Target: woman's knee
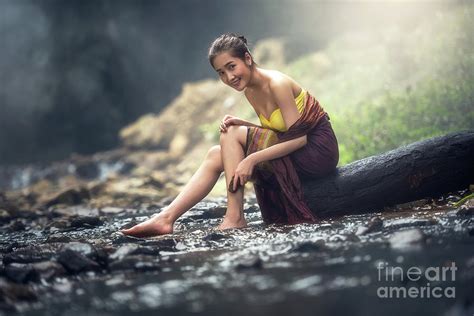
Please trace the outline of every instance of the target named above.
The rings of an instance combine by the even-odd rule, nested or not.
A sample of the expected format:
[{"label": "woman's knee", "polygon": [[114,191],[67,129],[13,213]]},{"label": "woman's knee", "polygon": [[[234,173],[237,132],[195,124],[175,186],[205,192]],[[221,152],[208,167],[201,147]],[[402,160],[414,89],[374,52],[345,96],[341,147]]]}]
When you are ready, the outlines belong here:
[{"label": "woman's knee", "polygon": [[225,133],[221,133],[220,138],[220,140],[221,144],[226,141],[237,141],[241,143],[244,147],[246,142],[247,136],[247,127],[245,126],[239,126],[233,125],[228,127],[227,131]]},{"label": "woman's knee", "polygon": [[223,165],[221,155],[221,147],[220,145],[216,145],[211,147],[208,151],[206,156],[206,160],[212,164],[215,168],[216,170],[221,171],[223,170]]}]

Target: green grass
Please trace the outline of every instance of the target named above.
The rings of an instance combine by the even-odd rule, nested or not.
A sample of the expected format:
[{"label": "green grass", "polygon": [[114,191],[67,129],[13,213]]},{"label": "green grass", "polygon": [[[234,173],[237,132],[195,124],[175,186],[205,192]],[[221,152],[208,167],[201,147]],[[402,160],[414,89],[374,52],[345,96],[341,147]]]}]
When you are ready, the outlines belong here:
[{"label": "green grass", "polygon": [[289,64],[285,71],[292,76],[316,96],[329,114],[340,145],[340,165],[369,156],[381,153],[415,141],[456,131],[474,128],[474,50],[472,20],[474,9],[473,5],[466,5],[437,15],[435,19],[428,21],[421,21],[417,28],[408,33],[395,27],[372,34],[350,34],[334,40],[322,51],[305,56]]}]

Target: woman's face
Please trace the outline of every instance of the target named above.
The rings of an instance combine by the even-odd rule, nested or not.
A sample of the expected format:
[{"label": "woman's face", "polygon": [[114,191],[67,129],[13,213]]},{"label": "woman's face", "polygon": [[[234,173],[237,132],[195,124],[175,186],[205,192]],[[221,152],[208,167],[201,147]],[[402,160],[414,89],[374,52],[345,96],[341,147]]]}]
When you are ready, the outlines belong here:
[{"label": "woman's face", "polygon": [[213,61],[213,65],[223,83],[241,92],[247,85],[250,79],[251,75],[251,69],[248,64],[252,61],[248,56],[246,56],[248,60],[246,64],[242,59],[232,56],[229,52],[222,52],[215,57]]}]

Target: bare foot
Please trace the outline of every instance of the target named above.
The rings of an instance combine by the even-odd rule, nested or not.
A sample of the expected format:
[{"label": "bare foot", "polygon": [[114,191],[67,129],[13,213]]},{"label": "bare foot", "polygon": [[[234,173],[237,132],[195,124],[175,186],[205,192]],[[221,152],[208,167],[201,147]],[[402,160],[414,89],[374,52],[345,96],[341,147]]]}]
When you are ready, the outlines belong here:
[{"label": "bare foot", "polygon": [[247,227],[247,223],[245,219],[245,218],[242,217],[241,219],[237,220],[231,220],[225,217],[222,222],[218,227],[217,229],[219,230],[223,230],[235,228],[242,228]]},{"label": "bare foot", "polygon": [[128,229],[120,230],[123,234],[141,238],[167,234],[173,233],[173,222],[169,221],[167,217],[163,214],[157,214],[152,217],[144,222],[136,225]]}]

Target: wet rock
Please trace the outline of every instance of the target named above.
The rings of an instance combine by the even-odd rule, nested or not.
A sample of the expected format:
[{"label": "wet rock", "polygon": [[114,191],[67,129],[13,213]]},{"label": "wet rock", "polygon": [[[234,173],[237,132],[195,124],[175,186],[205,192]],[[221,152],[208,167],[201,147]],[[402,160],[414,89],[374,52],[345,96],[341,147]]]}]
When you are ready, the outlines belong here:
[{"label": "wet rock", "polygon": [[42,204],[47,207],[58,204],[75,205],[79,204],[86,200],[90,199],[90,194],[86,187],[78,187],[76,188],[70,188],[62,191],[58,193],[54,196],[45,200]]},{"label": "wet rock", "polygon": [[[147,240],[146,239],[134,237],[122,234],[123,233],[117,233],[112,240],[112,242],[114,245],[118,245],[123,244],[130,243],[134,242],[143,243]],[[124,226],[122,229],[128,228]]]},{"label": "wet rock", "polygon": [[262,269],[263,267],[263,263],[262,259],[258,256],[246,256],[244,257],[239,259],[236,265],[235,264],[235,268],[237,271],[241,271],[253,269]]},{"label": "wet rock", "polygon": [[8,211],[4,209],[0,209],[0,225],[3,224],[10,222],[10,221],[12,218],[11,214]]},{"label": "wet rock", "polygon": [[7,305],[12,307],[12,309],[16,309],[14,307],[17,302],[32,302],[37,301],[38,298],[37,295],[31,287],[27,285],[18,284],[7,282],[3,279],[0,279],[0,301],[4,301]]},{"label": "wet rock", "polygon": [[192,209],[188,216],[184,217],[186,218],[190,218],[196,220],[213,219],[222,218],[225,214],[227,208],[225,207],[212,207],[214,208],[207,209],[201,210],[203,209]]},{"label": "wet rock", "polygon": [[50,260],[54,256],[55,252],[45,247],[33,246],[29,246],[31,247],[26,247],[18,249],[11,253],[7,254],[3,257],[3,263],[6,265],[12,263],[30,263]]},{"label": "wet rock", "polygon": [[61,250],[63,251],[68,249],[79,253],[90,258],[95,256],[96,255],[96,251],[94,247],[91,244],[79,242],[71,242],[63,246]]},{"label": "wet rock", "polygon": [[248,207],[248,208],[244,210],[244,212],[249,214],[251,213],[255,213],[260,212],[260,208],[257,206],[252,206]]},{"label": "wet rock", "polygon": [[140,255],[136,255],[130,256],[125,257],[120,260],[113,262],[108,266],[111,271],[124,270],[131,270],[144,272],[145,271],[160,271],[161,267],[158,259],[150,256]]},{"label": "wet rock", "polygon": [[458,208],[456,214],[459,216],[474,216],[474,206],[471,205],[466,203]]},{"label": "wet rock", "polygon": [[392,249],[403,250],[419,249],[425,244],[426,238],[425,234],[420,229],[416,228],[402,231],[398,231],[392,234],[389,239],[389,242]]},{"label": "wet rock", "polygon": [[474,227],[472,227],[468,229],[468,232],[469,236],[474,236]]},{"label": "wet rock", "polygon": [[61,248],[61,252],[68,250],[70,250],[88,258],[95,262],[99,263],[102,266],[107,266],[108,262],[108,255],[106,251],[102,249],[94,247],[94,246],[88,243],[78,242],[71,242],[66,244]]},{"label": "wet rock", "polygon": [[22,220],[15,220],[9,225],[8,225],[6,229],[10,232],[14,232],[23,231],[27,228],[26,227]]},{"label": "wet rock", "polygon": [[107,215],[113,215],[124,212],[125,210],[126,209],[115,207],[104,207],[99,209],[100,214]]},{"label": "wet rock", "polygon": [[70,224],[68,220],[64,219],[57,219],[59,220],[55,220],[49,223],[47,226],[50,230],[54,230],[63,229],[69,228]]},{"label": "wet rock", "polygon": [[1,244],[0,247],[0,253],[4,254],[12,252],[14,247],[16,247],[12,244]]},{"label": "wet rock", "polygon": [[7,211],[11,214],[19,209],[18,208],[13,202],[8,199],[7,198],[4,194],[0,192],[0,209],[3,209]]},{"label": "wet rock", "polygon": [[355,234],[359,236],[368,234],[379,231],[383,228],[383,220],[378,217],[373,217],[366,226],[362,226],[358,228]]},{"label": "wet rock", "polygon": [[80,217],[76,217],[72,218],[70,225],[72,227],[90,228],[100,226],[104,224],[103,220],[98,217],[94,216],[78,216]]},{"label": "wet rock", "polygon": [[356,234],[352,233],[348,233],[344,235],[346,241],[353,242],[359,242],[360,240],[360,239]]},{"label": "wet rock", "polygon": [[125,244],[127,245],[123,245],[114,252],[109,258],[112,260],[120,260],[127,256],[127,255],[131,254],[135,251],[140,248],[140,246],[136,244]]},{"label": "wet rock", "polygon": [[66,271],[62,265],[57,262],[53,261],[42,261],[44,262],[39,262],[31,264],[29,265],[32,267],[39,279],[50,280],[56,277],[64,276],[66,273]]},{"label": "wet rock", "polygon": [[435,219],[407,218],[400,218],[402,219],[397,219],[386,224],[385,227],[389,229],[398,229],[408,227],[420,227],[425,226],[436,225],[439,221]]},{"label": "wet rock", "polygon": [[178,243],[175,239],[169,238],[168,239],[154,240],[149,240],[145,241],[144,245],[149,246],[153,248],[155,248],[161,251],[177,251],[176,247]]},{"label": "wet rock", "polygon": [[46,241],[46,243],[66,243],[71,241],[72,239],[69,237],[65,235],[59,234],[51,234]]},{"label": "wet rock", "polygon": [[26,283],[30,281],[38,281],[38,275],[32,266],[28,264],[16,263],[12,263],[4,267],[4,275],[9,279],[14,282],[19,283]]},{"label": "wet rock", "polygon": [[429,202],[429,200],[427,199],[422,199],[418,200],[405,203],[397,204],[395,207],[395,209],[400,210],[409,210],[427,205]]},{"label": "wet rock", "polygon": [[30,264],[16,263],[12,263],[4,268],[4,273],[6,277],[14,282],[21,283],[26,283],[30,281],[36,282],[42,279],[46,280],[50,280],[55,277],[62,276],[66,274],[66,272],[62,265],[56,262],[52,261],[44,261]]},{"label": "wet rock", "polygon": [[312,241],[306,241],[297,245],[293,250],[295,252],[301,253],[312,252],[317,252],[322,251],[327,249],[324,240],[320,239],[322,240]]},{"label": "wet rock", "polygon": [[96,161],[92,160],[86,160],[88,161],[83,161],[77,164],[76,165],[75,173],[81,178],[90,180],[94,179],[98,177],[100,172],[99,167]]},{"label": "wet rock", "polygon": [[360,238],[353,233],[349,233],[345,234],[335,234],[329,237],[328,240],[330,242],[342,242],[346,241],[353,242],[359,242],[360,240]]},{"label": "wet rock", "polygon": [[213,232],[203,237],[203,241],[217,241],[219,240],[231,238],[227,235],[221,233]]},{"label": "wet rock", "polygon": [[55,215],[53,216],[59,217],[57,216],[62,217],[67,216],[65,217],[84,216],[99,216],[99,210],[96,208],[92,208],[81,205],[77,205],[79,206],[71,206],[56,208],[58,207],[52,207],[52,211],[50,212]]},{"label": "wet rock", "polygon": [[59,255],[57,261],[65,267],[67,271],[74,274],[85,271],[91,271],[89,270],[96,271],[101,269],[98,263],[90,259],[84,255],[78,252],[74,251],[70,249],[62,250]]}]

